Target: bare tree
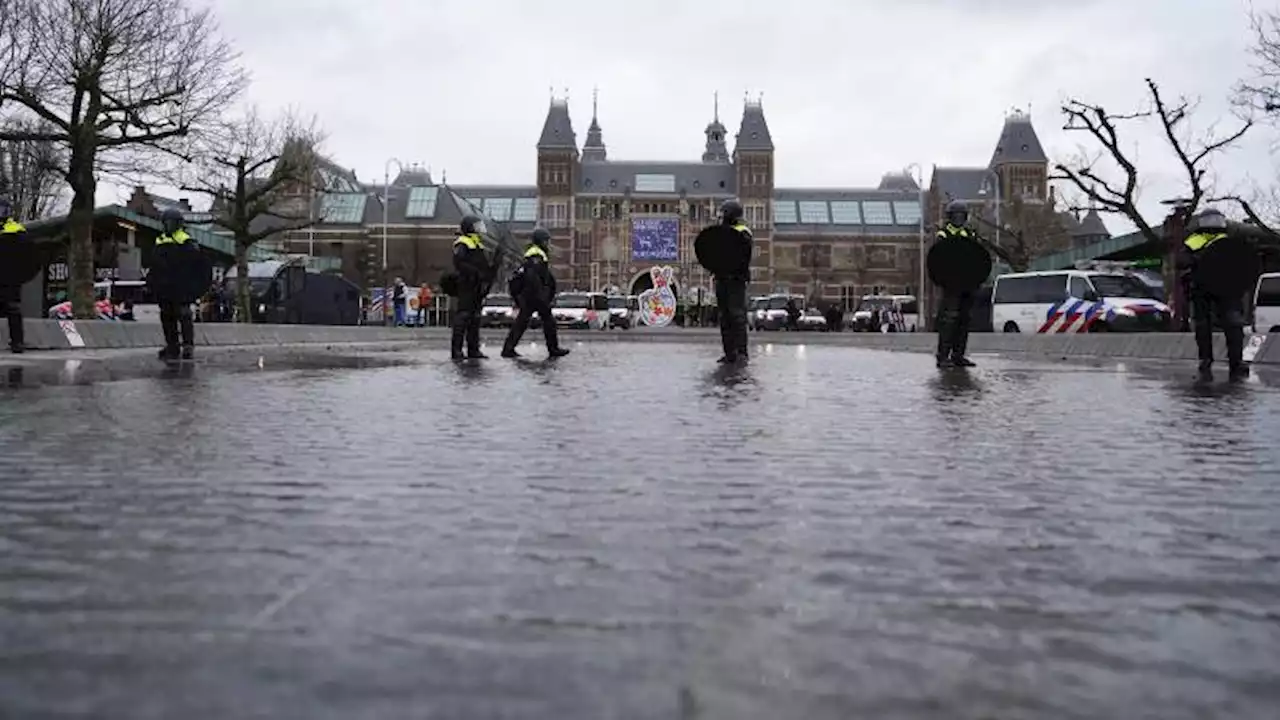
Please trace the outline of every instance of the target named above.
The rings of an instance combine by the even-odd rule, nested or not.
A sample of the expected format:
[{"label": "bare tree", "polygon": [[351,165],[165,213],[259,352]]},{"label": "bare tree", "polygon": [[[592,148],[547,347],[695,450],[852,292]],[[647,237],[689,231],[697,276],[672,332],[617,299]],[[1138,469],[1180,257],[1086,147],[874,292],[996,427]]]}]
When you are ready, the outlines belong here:
[{"label": "bare tree", "polygon": [[[1020,197],[1014,197],[1003,204],[999,226],[982,213],[974,213],[973,217],[983,229],[982,238],[988,249],[1015,272],[1024,272],[1028,270],[1032,261],[1041,256],[1064,249],[1067,244],[1067,229],[1053,202],[1031,203]],[[999,229],[999,244],[994,243],[994,230]]]},{"label": "bare tree", "polygon": [[[1189,127],[1196,103],[1184,97],[1172,104],[1165,100],[1157,84],[1152,79],[1146,79],[1149,107],[1126,114],[1109,113],[1104,107],[1070,99],[1061,107],[1066,120],[1065,131],[1085,134],[1100,150],[1082,150],[1074,161],[1055,163],[1052,179],[1068,181],[1101,212],[1123,216],[1132,222],[1145,239],[1157,245],[1162,244],[1162,235],[1147,221],[1138,208],[1140,177],[1137,163],[1122,146],[1119,128],[1122,123],[1156,120],[1159,124],[1167,146],[1185,171],[1186,181],[1180,212],[1188,218],[1205,198],[1211,183],[1206,171],[1211,157],[1241,139],[1254,126],[1251,119],[1242,119],[1234,130],[1220,134],[1212,127],[1206,132],[1198,133]],[[1172,263],[1166,263],[1165,274],[1166,288],[1177,284]],[[1085,203],[1076,203],[1071,210],[1083,210]]]},{"label": "bare tree", "polygon": [[[0,192],[5,193],[13,206],[16,217],[23,221],[37,220],[53,214],[59,209],[64,195],[64,181],[62,169],[65,165],[65,154],[60,146],[48,140],[17,140],[13,141],[0,141]],[[47,133],[50,129],[47,123],[15,121],[9,125],[14,132]]]},{"label": "bare tree", "polygon": [[0,113],[9,118],[33,118],[47,124],[36,130],[0,129],[0,141],[50,142],[65,151],[64,176],[71,188],[69,267],[71,300],[77,317],[94,317],[92,226],[97,175],[108,161],[124,162],[141,167],[153,152],[183,155],[185,139],[217,116],[243,90],[248,77],[235,65],[236,55],[219,35],[210,11],[191,8],[185,0],[2,0],[7,7],[0,42]]},{"label": "bare tree", "polygon": [[250,322],[250,287],[248,281],[248,251],[260,241],[276,234],[305,228],[319,222],[312,211],[313,191],[316,187],[316,162],[322,137],[315,120],[303,121],[291,114],[275,119],[265,119],[252,107],[240,118],[223,122],[216,132],[207,133],[200,144],[195,163],[195,179],[182,184],[182,189],[204,194],[212,198],[210,211],[214,223],[233,233],[238,278],[236,300],[241,322]]},{"label": "bare tree", "polygon": [[1254,77],[1237,85],[1237,100],[1273,119],[1280,119],[1280,11],[1251,13],[1251,25],[1254,35],[1254,44],[1252,48]]}]

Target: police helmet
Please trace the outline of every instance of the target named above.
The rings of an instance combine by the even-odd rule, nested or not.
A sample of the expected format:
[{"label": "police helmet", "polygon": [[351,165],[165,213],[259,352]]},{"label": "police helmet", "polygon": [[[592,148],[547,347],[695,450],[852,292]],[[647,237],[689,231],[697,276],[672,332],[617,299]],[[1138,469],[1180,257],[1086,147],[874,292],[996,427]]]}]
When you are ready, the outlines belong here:
[{"label": "police helmet", "polygon": [[548,230],[539,227],[534,229],[531,236],[531,242],[541,248],[546,249],[549,244],[551,236]]},{"label": "police helmet", "polygon": [[969,211],[967,206],[961,201],[956,200],[949,203],[946,208],[946,218],[948,222],[957,225],[964,225],[969,220]]},{"label": "police helmet", "polygon": [[13,211],[12,203],[8,197],[0,196],[0,220],[6,220],[12,217]]},{"label": "police helmet", "polygon": [[474,215],[467,215],[462,218],[460,225],[460,229],[463,234],[472,234],[477,232],[477,227],[481,224],[481,219]]},{"label": "police helmet", "polygon": [[735,200],[729,200],[724,202],[721,208],[721,216],[723,224],[733,224],[741,220],[743,216],[743,208],[741,204]]},{"label": "police helmet", "polygon": [[1192,231],[1209,230],[1216,230],[1221,231],[1227,229],[1227,221],[1224,215],[1217,209],[1210,208],[1205,210],[1193,217],[1189,224],[1188,228]]},{"label": "police helmet", "polygon": [[184,218],[181,212],[175,209],[170,208],[165,210],[161,215],[161,222],[165,233],[174,233],[184,225]]}]

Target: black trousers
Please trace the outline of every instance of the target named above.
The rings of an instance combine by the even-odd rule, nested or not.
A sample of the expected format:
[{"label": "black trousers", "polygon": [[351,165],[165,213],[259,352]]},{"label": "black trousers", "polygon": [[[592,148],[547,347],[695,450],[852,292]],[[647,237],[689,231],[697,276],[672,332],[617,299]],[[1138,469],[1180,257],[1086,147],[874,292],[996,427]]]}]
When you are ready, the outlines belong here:
[{"label": "black trousers", "polygon": [[748,353],[747,280],[739,278],[726,278],[716,277],[714,286],[723,351],[726,358],[746,357]]},{"label": "black trousers", "polygon": [[10,347],[21,347],[25,340],[23,321],[21,313],[21,286],[0,286],[0,312],[6,316],[8,324],[10,343]]},{"label": "black trousers", "polygon": [[463,356],[463,346],[466,345],[466,355],[475,356],[480,354],[480,333],[481,313],[484,297],[481,287],[459,287],[459,294],[455,299],[451,338],[451,353],[455,358]]},{"label": "black trousers", "polygon": [[973,294],[968,292],[944,292],[935,319],[935,325],[938,335],[937,358],[943,360],[965,356],[974,302]]},{"label": "black trousers", "polygon": [[1209,368],[1213,362],[1213,327],[1215,320],[1223,328],[1227,350],[1228,367],[1235,369],[1243,366],[1244,328],[1244,317],[1242,299],[1222,299],[1197,290],[1193,288],[1190,294],[1194,331],[1201,368]]},{"label": "black trousers", "polygon": [[520,303],[518,313],[504,344],[503,352],[515,351],[535,312],[540,319],[545,341],[548,351],[554,351],[559,348],[557,327],[551,311],[550,303],[546,301],[522,299]]},{"label": "black trousers", "polygon": [[160,317],[166,349],[178,349],[180,339],[183,346],[194,346],[194,328],[192,312],[189,304],[181,303],[160,303]]}]

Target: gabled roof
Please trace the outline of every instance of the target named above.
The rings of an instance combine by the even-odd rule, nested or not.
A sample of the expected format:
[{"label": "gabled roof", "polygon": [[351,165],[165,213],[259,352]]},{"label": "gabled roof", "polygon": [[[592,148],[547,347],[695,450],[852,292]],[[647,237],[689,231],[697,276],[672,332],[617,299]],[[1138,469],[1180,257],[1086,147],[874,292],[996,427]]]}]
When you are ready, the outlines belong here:
[{"label": "gabled roof", "polygon": [[1094,237],[1103,239],[1111,237],[1111,233],[1106,226],[1100,214],[1096,208],[1090,208],[1083,218],[1079,221],[1079,228],[1072,232],[1073,235],[1084,237]]},{"label": "gabled roof", "polygon": [[734,153],[745,151],[771,151],[775,149],[763,110],[762,102],[758,100],[754,101],[748,100],[744,105],[743,115],[738,133],[735,137]]},{"label": "gabled roof", "polygon": [[567,101],[563,99],[552,99],[544,123],[537,145],[537,150],[571,150],[577,152],[576,136],[573,129]]},{"label": "gabled roof", "polygon": [[1003,129],[989,164],[992,168],[1007,164],[1027,163],[1032,164],[1048,163],[1048,159],[1035,131],[1029,115],[1016,110],[1006,117]]},{"label": "gabled roof", "polygon": [[[670,176],[670,190],[660,194],[679,194],[682,190],[690,197],[728,197],[734,195],[736,182],[735,167],[723,163],[625,161],[610,161],[606,162],[583,164],[579,173],[577,193],[588,195],[602,194],[609,195],[622,194],[629,186],[633,194],[640,195],[646,194],[645,186],[637,188],[637,175],[643,176]],[[653,177],[645,181],[660,179]]]},{"label": "gabled roof", "polygon": [[994,182],[990,168],[940,167],[935,166],[930,188],[937,190],[944,201],[955,200],[974,201],[988,197],[982,193],[984,186]]}]

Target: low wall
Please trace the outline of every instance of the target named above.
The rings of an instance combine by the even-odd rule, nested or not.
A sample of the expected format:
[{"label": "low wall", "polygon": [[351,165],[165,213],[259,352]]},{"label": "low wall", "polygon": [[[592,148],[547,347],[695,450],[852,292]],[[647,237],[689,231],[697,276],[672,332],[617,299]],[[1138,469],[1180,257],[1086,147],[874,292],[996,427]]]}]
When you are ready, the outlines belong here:
[{"label": "low wall", "polygon": [[[1186,333],[1096,334],[1016,334],[974,333],[970,339],[970,352],[1031,356],[1046,359],[1079,358],[1103,358],[1195,361],[1197,354],[1193,336]],[[197,345],[215,346],[289,345],[294,344],[414,343],[440,347],[447,343],[449,328],[398,328],[359,326],[251,325],[196,323]],[[149,348],[162,346],[163,340],[159,324],[134,322],[26,320],[26,344],[33,349],[116,348]],[[827,345],[916,352],[933,352],[937,337],[930,333],[819,333],[763,332],[751,334],[754,343]],[[561,333],[576,341],[621,342],[719,342],[716,329],[644,328],[630,331],[569,331]],[[1280,364],[1280,337],[1265,337],[1254,359],[1255,363]],[[504,330],[485,330],[484,335],[487,342],[501,342]],[[1226,357],[1220,332],[1215,338],[1216,357]],[[0,322],[0,337],[7,346],[8,330]],[[540,330],[530,330],[526,339],[541,340]]]}]

